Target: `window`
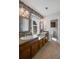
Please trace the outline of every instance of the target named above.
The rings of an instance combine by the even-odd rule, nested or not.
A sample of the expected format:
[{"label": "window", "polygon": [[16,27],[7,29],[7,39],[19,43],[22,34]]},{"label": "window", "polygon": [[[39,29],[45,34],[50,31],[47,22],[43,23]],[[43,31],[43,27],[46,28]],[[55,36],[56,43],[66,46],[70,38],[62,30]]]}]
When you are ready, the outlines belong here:
[{"label": "window", "polygon": [[33,21],[33,34],[37,34],[37,25],[35,21]]}]

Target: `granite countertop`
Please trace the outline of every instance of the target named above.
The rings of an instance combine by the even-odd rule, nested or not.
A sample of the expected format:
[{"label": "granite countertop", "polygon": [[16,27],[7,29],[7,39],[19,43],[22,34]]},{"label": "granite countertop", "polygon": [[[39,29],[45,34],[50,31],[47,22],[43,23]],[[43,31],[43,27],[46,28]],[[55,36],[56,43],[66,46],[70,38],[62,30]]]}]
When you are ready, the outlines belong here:
[{"label": "granite countertop", "polygon": [[31,35],[30,36],[22,37],[19,39],[19,45],[29,41],[35,39],[39,37],[35,37]]},{"label": "granite countertop", "polygon": [[25,37],[21,37],[19,40],[19,45],[29,41],[34,39],[38,38],[38,40],[40,40],[45,37],[45,33],[47,32],[45,32],[41,33],[38,37],[38,35],[29,35]]},{"label": "granite countertop", "polygon": [[19,45],[23,44],[24,43],[30,41],[28,40],[19,40]]}]

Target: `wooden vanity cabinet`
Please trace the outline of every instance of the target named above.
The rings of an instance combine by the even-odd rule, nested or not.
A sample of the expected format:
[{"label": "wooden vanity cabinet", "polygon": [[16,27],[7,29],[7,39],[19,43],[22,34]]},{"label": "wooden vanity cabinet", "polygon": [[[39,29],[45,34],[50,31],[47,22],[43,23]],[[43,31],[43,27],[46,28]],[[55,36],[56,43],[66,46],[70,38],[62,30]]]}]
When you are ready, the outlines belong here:
[{"label": "wooden vanity cabinet", "polygon": [[20,45],[19,48],[19,59],[32,59],[33,55],[34,57],[37,52],[38,52],[39,48],[39,44],[38,39],[34,39],[28,42],[26,42]]},{"label": "wooden vanity cabinet", "polygon": [[31,59],[30,54],[30,46],[26,43],[25,43],[21,45],[19,51],[20,55],[19,53],[19,59]]},{"label": "wooden vanity cabinet", "polygon": [[31,42],[30,41],[31,53],[31,57],[36,56],[34,55],[38,52],[39,48],[39,42],[37,38],[36,40],[35,40]]},{"label": "wooden vanity cabinet", "polygon": [[32,57],[36,55],[36,54],[48,41],[45,37],[39,40],[37,39],[39,38],[33,39],[31,41],[23,43],[24,44],[19,45],[19,59],[32,59]]},{"label": "wooden vanity cabinet", "polygon": [[39,40],[39,49],[43,47],[48,41],[49,40],[45,37]]}]

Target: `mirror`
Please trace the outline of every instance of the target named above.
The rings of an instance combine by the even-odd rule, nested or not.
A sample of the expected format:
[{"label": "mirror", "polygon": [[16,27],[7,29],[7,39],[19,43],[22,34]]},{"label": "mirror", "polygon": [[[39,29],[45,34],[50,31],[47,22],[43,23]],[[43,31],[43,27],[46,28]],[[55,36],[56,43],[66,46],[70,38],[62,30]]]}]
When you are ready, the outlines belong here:
[{"label": "mirror", "polygon": [[19,23],[20,27],[19,25],[19,31],[22,32],[29,31],[29,20],[25,18],[21,18],[20,16]]},{"label": "mirror", "polygon": [[20,2],[19,7],[19,37],[24,36],[28,34],[31,34],[31,29],[30,31],[31,27],[31,23],[30,25],[31,22],[31,19],[30,18],[31,14],[29,10],[28,9],[28,8],[24,3]]}]

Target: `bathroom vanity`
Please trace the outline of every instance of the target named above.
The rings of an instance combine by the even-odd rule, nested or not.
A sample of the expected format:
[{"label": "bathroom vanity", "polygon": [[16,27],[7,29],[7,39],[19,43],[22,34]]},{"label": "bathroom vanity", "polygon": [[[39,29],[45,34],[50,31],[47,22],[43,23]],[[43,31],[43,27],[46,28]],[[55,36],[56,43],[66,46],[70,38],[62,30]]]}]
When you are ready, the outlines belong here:
[{"label": "bathroom vanity", "polygon": [[24,40],[18,40],[20,41],[19,44],[19,59],[32,59],[32,57],[36,55],[36,54],[48,41],[47,37],[46,36],[42,37],[40,35],[40,40],[39,37],[34,38],[30,38],[30,36],[28,41],[28,39]]}]

